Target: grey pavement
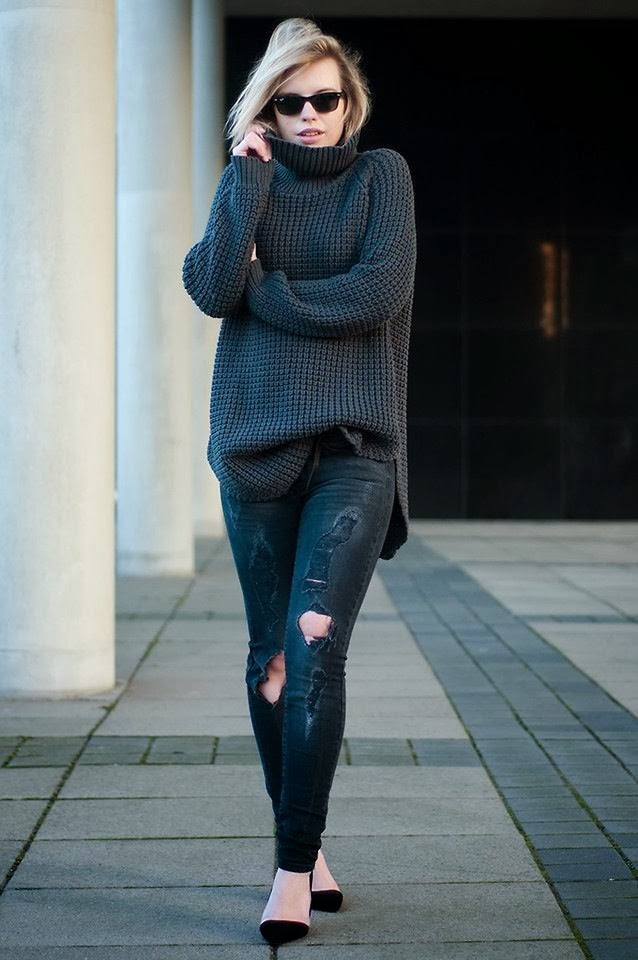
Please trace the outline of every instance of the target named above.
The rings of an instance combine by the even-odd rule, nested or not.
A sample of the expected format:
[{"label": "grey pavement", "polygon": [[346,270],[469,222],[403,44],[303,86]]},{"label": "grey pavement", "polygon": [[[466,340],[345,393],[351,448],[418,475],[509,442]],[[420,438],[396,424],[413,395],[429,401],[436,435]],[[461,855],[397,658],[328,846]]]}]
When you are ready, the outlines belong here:
[{"label": "grey pavement", "polygon": [[277,956],[314,960],[637,960],[638,949],[638,523],[414,522],[409,542],[392,561],[380,563],[354,633],[348,664],[348,713],[345,739],[334,784],[324,847],[346,896],[338,915],[314,914],[308,939],[271,951],[256,928],[274,868],[273,824],[245,706],[243,677],[246,637],[240,594],[226,542],[202,539],[197,545],[197,575],[191,578],[127,578],[118,582],[117,687],[103,694],[71,700],[0,700],[0,960],[274,960]]}]

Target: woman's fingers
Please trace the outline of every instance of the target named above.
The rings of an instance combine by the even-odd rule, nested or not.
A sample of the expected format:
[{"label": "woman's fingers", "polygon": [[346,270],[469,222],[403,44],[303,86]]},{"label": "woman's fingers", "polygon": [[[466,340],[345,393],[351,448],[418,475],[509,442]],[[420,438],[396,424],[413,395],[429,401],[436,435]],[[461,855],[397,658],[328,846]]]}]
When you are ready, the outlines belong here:
[{"label": "woman's fingers", "polygon": [[232,154],[236,156],[254,156],[259,158],[264,161],[270,161],[272,154],[271,149],[263,134],[265,128],[254,125],[250,128],[241,142],[233,149]]}]

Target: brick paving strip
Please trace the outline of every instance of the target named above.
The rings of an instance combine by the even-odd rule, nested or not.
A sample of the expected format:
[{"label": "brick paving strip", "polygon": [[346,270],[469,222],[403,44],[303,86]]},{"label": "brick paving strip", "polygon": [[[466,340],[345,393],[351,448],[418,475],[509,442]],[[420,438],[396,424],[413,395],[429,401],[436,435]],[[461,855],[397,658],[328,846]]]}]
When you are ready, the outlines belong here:
[{"label": "brick paving strip", "polygon": [[[382,565],[379,571],[391,597],[458,714],[476,750],[570,922],[594,960],[633,960],[638,954],[638,719],[614,700],[605,691],[462,570],[413,536],[391,565]],[[614,614],[613,622],[633,619]],[[561,616],[561,621],[586,619]]]}]

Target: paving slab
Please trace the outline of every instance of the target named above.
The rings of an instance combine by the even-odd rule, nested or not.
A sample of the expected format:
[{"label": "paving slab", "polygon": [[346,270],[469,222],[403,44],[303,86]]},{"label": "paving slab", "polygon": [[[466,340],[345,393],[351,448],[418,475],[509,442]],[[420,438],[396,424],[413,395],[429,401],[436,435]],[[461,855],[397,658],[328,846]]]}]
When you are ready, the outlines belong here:
[{"label": "paving slab", "polygon": [[215,750],[217,738],[199,737],[166,737],[154,739],[145,760],[146,764],[202,764],[211,763]]},{"label": "paving slab", "polygon": [[9,799],[38,799],[49,798],[59,784],[66,768],[64,767],[30,768],[9,768],[0,769],[0,799],[4,800]]},{"label": "paving slab", "polygon": [[612,900],[606,898],[598,900],[586,900],[582,899],[565,901],[572,916],[577,919],[592,918],[611,918],[638,917],[638,898],[617,899]]},{"label": "paving slab", "polygon": [[362,679],[358,671],[347,674],[347,696],[348,710],[358,699],[375,700],[382,697],[394,697],[400,701],[404,698],[425,697],[436,697],[441,695],[442,689],[437,680],[418,677],[406,678],[399,680],[389,680],[378,675],[373,678]]},{"label": "paving slab", "polygon": [[[569,940],[522,941],[467,943],[428,943],[422,957],[428,960],[583,960],[583,954],[575,941]],[[292,944],[286,948],[286,960],[421,960],[417,946],[411,942],[380,944],[314,945],[306,941],[302,944]]]},{"label": "paving slab", "polygon": [[425,766],[408,768],[358,767],[339,766],[336,771],[331,794],[332,799],[345,799],[374,797],[381,800],[430,798],[435,799],[473,798],[489,800],[500,806],[496,792],[483,768],[429,767]]},{"label": "paving slab", "polygon": [[166,665],[171,665],[177,676],[183,675],[187,677],[192,673],[196,675],[196,670],[205,668],[213,679],[233,674],[240,669],[238,680],[243,681],[242,669],[245,664],[246,648],[242,642],[215,642],[213,637],[205,641],[161,642],[154,646],[140,669],[138,676],[156,672]]},{"label": "paving slab", "polygon": [[411,738],[412,750],[420,765],[445,766],[476,767],[481,766],[477,752],[468,740],[454,739],[429,739]]},{"label": "paving slab", "polygon": [[[428,943],[446,941],[473,941],[475,946],[483,941],[504,940],[538,940],[569,937],[569,929],[555,900],[543,881],[536,883],[449,883],[379,886],[350,886],[348,893],[348,908],[335,924],[332,917],[313,925],[307,943],[367,942],[372,943],[395,942]],[[403,905],[403,911],[396,911],[397,901]],[[380,916],[384,918],[382,927],[377,923]]]},{"label": "paving slab", "polygon": [[323,848],[334,872],[338,877],[347,898],[350,884],[360,883],[364,879],[368,885],[431,882],[464,882],[539,881],[540,873],[521,836],[515,833],[506,838],[498,835],[470,836],[444,835],[393,837],[386,836],[326,838]]},{"label": "paving slab", "polygon": [[449,716],[423,717],[397,716],[393,718],[381,718],[352,716],[348,714],[346,721],[345,733],[346,737],[377,737],[381,739],[389,736],[395,737],[439,738],[444,739],[464,737],[465,730],[455,715],[450,712]]},{"label": "paving slab", "polygon": [[376,798],[359,798],[356,803],[332,795],[326,830],[326,836],[347,836],[422,835],[448,834],[465,835],[497,834],[507,837],[516,834],[515,827],[503,807],[494,803],[492,799],[458,797],[453,799],[421,798],[418,804],[403,798],[396,798],[391,804]]},{"label": "paving slab", "polygon": [[272,836],[272,809],[267,799],[233,797],[229,798],[206,797],[202,798],[158,799],[97,799],[59,800],[49,813],[38,835],[42,839],[158,838],[183,837],[214,837],[229,836],[264,837]]},{"label": "paving slab", "polygon": [[70,946],[125,945],[129,947],[146,944],[262,944],[256,921],[260,915],[268,887],[228,887],[186,888],[169,888],[139,889],[116,888],[77,890],[7,890],[0,900],[0,928],[5,949],[15,946]]},{"label": "paving slab", "polygon": [[617,898],[621,900],[627,898],[638,898],[638,881],[634,880],[626,881],[608,881],[580,882],[560,882],[555,885],[560,896],[565,900]]},{"label": "paving slab", "polygon": [[111,763],[133,764],[140,763],[151,745],[148,737],[114,737],[102,735],[96,735],[88,741],[78,760],[79,765]]},{"label": "paving slab", "polygon": [[15,736],[36,737],[61,737],[86,736],[104,717],[106,708],[115,698],[112,690],[99,698],[88,700],[72,700],[68,699],[50,700],[12,700],[0,699],[0,730],[3,737]]},{"label": "paving slab", "polygon": [[580,848],[591,848],[595,847],[607,849],[609,845],[609,838],[601,831],[597,833],[543,835],[534,834],[534,847],[544,857],[544,851],[554,850],[573,851]]},{"label": "paving slab", "polygon": [[161,633],[161,644],[183,644],[194,642],[214,644],[216,651],[223,645],[229,644],[245,651],[248,640],[248,632],[244,617],[238,612],[237,619],[219,619],[219,618],[195,620],[174,619],[167,623]]},{"label": "paving slab", "polygon": [[535,845],[540,840],[541,842],[550,838],[560,837],[563,841],[573,835],[585,836],[589,833],[597,838],[600,834],[600,828],[592,821],[580,819],[573,821],[562,821],[555,823],[549,821],[537,822],[527,825],[525,832]]},{"label": "paving slab", "polygon": [[182,700],[153,700],[139,701],[129,698],[120,703],[116,709],[109,715],[100,729],[103,734],[126,736],[190,736],[207,735],[216,736],[239,735],[252,736],[252,729],[247,714],[229,717],[220,716],[211,705],[211,701],[206,699],[190,702]]},{"label": "paving slab", "polygon": [[52,767],[67,766],[73,762],[85,745],[86,739],[82,737],[66,737],[42,736],[24,740],[17,750],[15,756],[7,763],[11,768],[22,767]]},{"label": "paving slab", "polygon": [[98,841],[88,840],[59,841],[37,840],[32,844],[11,883],[12,889],[139,887],[191,887],[268,885],[272,879],[274,850],[273,839],[232,837],[227,839],[119,840]]},{"label": "paving slab", "polygon": [[629,710],[636,712],[638,705],[638,665],[636,655],[638,643],[638,623],[599,624],[595,623],[581,623],[576,628],[573,624],[555,623],[536,619],[531,623],[537,632],[565,654],[572,662]]},{"label": "paving slab", "polygon": [[[223,716],[240,716],[246,713],[246,698],[243,683],[235,682],[236,694],[231,697],[225,695],[219,677],[215,677],[211,669],[200,675],[195,671],[186,676],[166,676],[161,673],[148,669],[138,673],[127,689],[125,703],[131,700],[175,700],[188,702],[194,699],[205,699],[211,709]],[[236,680],[242,674],[238,665]]]},{"label": "paving slab", "polygon": [[222,797],[250,797],[263,799],[264,789],[263,776],[259,767],[194,765],[144,765],[128,767],[116,766],[76,767],[64,785],[60,794],[62,799],[83,798],[121,798]]},{"label": "paving slab", "polygon": [[355,738],[347,737],[344,744],[347,751],[348,762],[353,765],[362,765],[391,766],[395,765],[410,766],[415,765],[415,757],[409,741],[404,738],[385,738],[381,739],[365,738]]},{"label": "paving slab", "polygon": [[629,939],[624,939],[604,941],[591,940],[587,942],[587,946],[594,960],[633,960],[638,954],[638,938],[633,938]]},{"label": "paving slab", "polygon": [[627,918],[623,917],[615,917],[611,918],[589,918],[579,919],[578,924],[579,929],[586,940],[607,939],[614,939],[619,940],[633,938],[638,938],[638,917]]},{"label": "paving slab", "polygon": [[563,783],[558,783],[548,786],[526,787],[509,787],[501,788],[501,792],[506,799],[514,798],[523,799],[529,799],[550,797],[561,798],[571,797],[573,795],[569,788]]},{"label": "paving slab", "polygon": [[185,595],[191,583],[191,577],[118,577],[116,583],[116,608],[120,616],[126,614],[146,617],[150,619],[160,619],[169,615],[175,610],[179,602]]},{"label": "paving slab", "polygon": [[23,840],[28,838],[47,805],[44,800],[1,800],[0,805],[0,841]]},{"label": "paving slab", "polygon": [[[250,945],[244,943],[235,945],[172,946],[174,945],[148,946],[137,943],[133,950],[130,945],[123,946],[93,947],[89,946],[75,947],[53,947],[39,946],[35,948],[13,946],[6,950],[0,947],[0,960],[269,960],[271,953],[267,945]],[[564,959],[571,960],[571,956]]]},{"label": "paving slab", "polygon": [[[411,697],[406,695],[402,697],[390,696],[373,697],[368,695],[364,697],[348,695],[348,711],[349,717],[355,716],[357,720],[371,719],[378,720],[386,720],[391,724],[396,718],[417,720],[423,718],[427,719],[434,718],[457,719],[448,699],[443,695],[426,695],[422,693]],[[385,736],[393,736],[389,731]]]},{"label": "paving slab", "polygon": [[[202,888],[66,890],[8,890],[0,902],[0,926],[5,946],[122,944],[255,942],[259,936],[256,926],[268,888],[248,887]],[[511,884],[445,884],[393,885],[389,888],[360,886],[350,890],[347,910],[335,917],[317,915],[306,943],[333,943],[356,938],[356,942],[422,943],[471,940],[475,943],[500,939],[537,940],[567,938],[570,932],[555,901],[544,882]],[[402,912],[395,911],[397,900],[405,906]],[[377,920],[382,914],[385,920],[381,929]]]},{"label": "paving slab", "polygon": [[579,863],[545,864],[545,871],[553,882],[576,880],[583,881],[590,880],[594,881],[599,880],[628,880],[632,878],[632,871],[618,855],[615,864],[603,863]]},{"label": "paving slab", "polygon": [[[413,681],[415,676],[414,670],[410,665],[406,665],[402,663],[401,659],[397,657],[395,661],[384,666],[384,678],[392,683],[399,682],[404,680]],[[356,678],[359,682],[367,684],[369,682],[379,680],[379,671],[377,667],[371,664],[367,661],[357,668],[357,674]],[[428,677],[428,673],[424,673],[424,677]]]},{"label": "paving slab", "polygon": [[582,819],[586,821],[591,819],[589,815],[579,804],[573,796],[564,799],[552,797],[540,797],[525,799],[509,797],[509,805],[518,818],[525,824],[548,821],[557,822],[565,820],[573,821]]}]

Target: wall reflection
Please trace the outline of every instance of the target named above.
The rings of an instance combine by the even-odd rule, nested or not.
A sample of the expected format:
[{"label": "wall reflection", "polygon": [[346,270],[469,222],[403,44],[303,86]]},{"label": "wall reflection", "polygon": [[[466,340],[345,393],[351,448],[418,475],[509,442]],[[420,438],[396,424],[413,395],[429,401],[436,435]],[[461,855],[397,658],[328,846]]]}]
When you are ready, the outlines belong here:
[{"label": "wall reflection", "polygon": [[554,339],[560,331],[569,329],[570,323],[569,303],[570,259],[569,250],[565,242],[542,241],[539,245],[542,262],[542,292],[541,311],[539,325],[546,339]]}]

